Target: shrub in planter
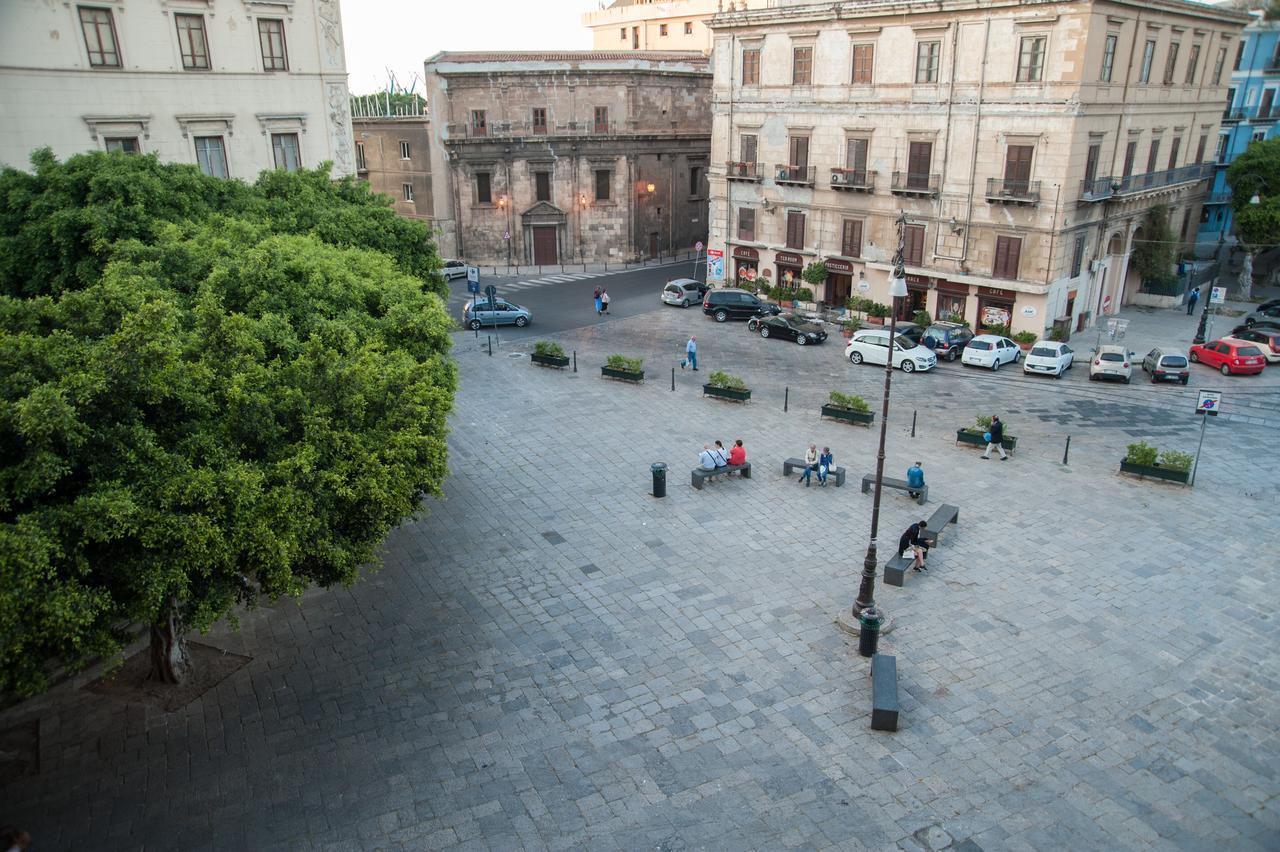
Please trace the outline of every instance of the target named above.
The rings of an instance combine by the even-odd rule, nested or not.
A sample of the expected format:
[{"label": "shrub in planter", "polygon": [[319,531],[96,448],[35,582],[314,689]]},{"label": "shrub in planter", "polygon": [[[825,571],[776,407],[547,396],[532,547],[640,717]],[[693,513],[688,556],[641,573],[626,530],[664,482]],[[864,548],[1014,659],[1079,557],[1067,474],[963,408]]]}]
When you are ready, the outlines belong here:
[{"label": "shrub in planter", "polygon": [[1128,445],[1125,461],[1132,464],[1154,467],[1157,463],[1159,450],[1149,445],[1144,441]]},{"label": "shrub in planter", "polygon": [[969,328],[970,323],[960,315],[956,314],[949,314],[942,317],[943,321],[955,323]]},{"label": "shrub in planter", "polygon": [[871,302],[867,310],[869,316],[882,319],[891,316],[891,308],[880,303]]},{"label": "shrub in planter", "polygon": [[619,354],[608,355],[606,365],[601,368],[603,376],[637,382],[643,380],[644,374],[642,369],[643,359],[624,356]]},{"label": "shrub in planter", "polygon": [[858,395],[848,395],[838,391],[831,391],[827,403],[821,407],[821,417],[829,417],[851,423],[870,425],[874,417],[867,402]]},{"label": "shrub in planter", "polygon": [[[957,428],[957,443],[960,443],[984,447],[988,443],[985,437],[990,427],[992,420],[991,416],[978,414],[975,418],[975,426]],[[1002,440],[1002,445],[1006,451],[1015,450],[1017,443],[1017,438],[1006,433]]]},{"label": "shrub in planter", "polygon": [[1189,483],[1190,471],[1194,458],[1191,454],[1172,450],[1161,451],[1143,441],[1128,445],[1126,456],[1121,460],[1120,472],[1133,474],[1143,477],[1151,477],[1185,484]]},{"label": "shrub in planter", "polygon": [[1024,331],[1013,335],[1012,339],[1024,349],[1029,349],[1039,338],[1035,333],[1028,331]]},{"label": "shrub in planter", "polygon": [[563,347],[559,344],[551,341],[535,341],[531,362],[543,366],[563,367],[569,365],[569,359],[565,354]]},{"label": "shrub in planter", "polygon": [[797,301],[808,302],[812,302],[814,299],[814,294],[812,290],[808,288],[799,288],[794,292],[794,297]]},{"label": "shrub in planter", "polygon": [[747,401],[750,397],[750,391],[742,379],[722,371],[715,371],[710,374],[707,383],[703,386],[704,394],[737,401]]},{"label": "shrub in planter", "polygon": [[860,329],[861,325],[858,321],[849,320],[842,323],[842,336],[847,339],[852,337],[853,334]]},{"label": "shrub in planter", "polygon": [[917,325],[923,328],[932,324],[932,320],[930,314],[924,310],[917,310],[913,315],[912,321]]},{"label": "shrub in planter", "polygon": [[984,329],[985,333],[995,335],[1009,337],[1009,326],[1006,324],[993,324],[995,325],[985,326]]}]

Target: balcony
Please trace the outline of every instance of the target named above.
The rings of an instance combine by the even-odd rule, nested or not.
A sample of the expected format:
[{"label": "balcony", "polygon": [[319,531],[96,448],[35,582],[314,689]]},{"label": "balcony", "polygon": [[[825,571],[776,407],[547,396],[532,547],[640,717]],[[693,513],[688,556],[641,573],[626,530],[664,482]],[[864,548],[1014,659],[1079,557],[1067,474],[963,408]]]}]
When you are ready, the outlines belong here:
[{"label": "balcony", "polygon": [[733,161],[726,161],[726,179],[731,180],[754,182],[760,182],[762,178],[762,165],[757,162]]},{"label": "balcony", "polygon": [[476,127],[467,123],[446,124],[446,137],[447,141],[472,140],[481,140],[493,138],[516,138],[530,136],[571,136],[614,135],[617,131],[616,122],[570,122],[553,126],[545,123],[536,124],[531,121],[519,122],[489,122],[485,127]]},{"label": "balcony", "polygon": [[1094,202],[1108,199],[1129,196],[1151,190],[1198,182],[1211,176],[1215,165],[1198,163],[1177,168],[1133,175],[1120,178],[1108,177],[1082,182],[1080,202]]},{"label": "balcony", "polygon": [[1228,108],[1223,112],[1222,123],[1237,123],[1251,117],[1253,110],[1251,107],[1239,107],[1237,108]]},{"label": "balcony", "polygon": [[939,193],[940,183],[940,175],[936,174],[910,173],[906,172],[892,172],[891,192],[895,194],[926,196],[935,196]]},{"label": "balcony", "polygon": [[1036,205],[1040,199],[1040,181],[988,178],[987,183],[986,197],[989,203],[1006,203]]},{"label": "balcony", "polygon": [[774,166],[775,183],[782,184],[808,186],[812,187],[815,180],[816,167],[778,164]]},{"label": "balcony", "polygon": [[1270,106],[1266,109],[1259,108],[1258,112],[1251,120],[1253,124],[1272,123],[1280,119],[1280,104]]},{"label": "balcony", "polygon": [[1204,200],[1204,204],[1228,204],[1231,200],[1232,194],[1229,190],[1225,191],[1214,192],[1207,195]]},{"label": "balcony", "polygon": [[876,172],[863,169],[848,169],[832,167],[831,172],[830,185],[832,189],[866,192],[874,192],[874,187]]}]

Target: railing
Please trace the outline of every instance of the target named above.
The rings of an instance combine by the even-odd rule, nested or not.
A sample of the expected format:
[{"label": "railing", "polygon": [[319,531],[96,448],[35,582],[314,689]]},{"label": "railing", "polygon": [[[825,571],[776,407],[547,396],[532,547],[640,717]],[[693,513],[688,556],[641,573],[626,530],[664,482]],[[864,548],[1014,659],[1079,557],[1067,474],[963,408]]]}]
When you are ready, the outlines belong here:
[{"label": "railing", "polygon": [[988,178],[986,196],[989,201],[997,201],[1034,204],[1039,202],[1041,181],[1035,181],[1016,179],[1008,179]]},{"label": "railing", "polygon": [[1251,118],[1254,109],[1250,107],[1239,107],[1237,108],[1228,108],[1224,110],[1222,122],[1237,122]]},{"label": "railing", "polygon": [[1280,73],[1280,56],[1276,56],[1267,61],[1267,62],[1263,69],[1263,73]]},{"label": "railing", "polygon": [[753,181],[758,182],[762,177],[761,163],[741,161],[726,161],[726,177],[731,180]]},{"label": "railing", "polygon": [[1232,194],[1229,190],[1210,193],[1205,198],[1204,204],[1225,204],[1231,202]]},{"label": "railing", "polygon": [[775,183],[794,184],[812,186],[815,180],[816,166],[802,166],[783,164],[776,164],[774,168]]},{"label": "railing", "polygon": [[1203,180],[1212,174],[1213,164],[1197,164],[1170,169],[1127,176],[1122,178],[1106,177],[1090,181],[1082,182],[1080,201],[1093,202],[1155,189]]},{"label": "railing", "polygon": [[1252,119],[1253,123],[1273,122],[1280,118],[1280,103],[1269,107],[1267,110],[1259,109],[1257,114]]},{"label": "railing", "polygon": [[934,195],[938,194],[940,185],[940,175],[932,174],[901,172],[892,172],[891,192],[905,194]]},{"label": "railing", "polygon": [[830,184],[833,189],[844,189],[858,191],[873,192],[877,171],[862,169],[851,169],[832,167],[831,172]]},{"label": "railing", "polygon": [[[613,135],[616,131],[617,122],[570,122],[553,126],[548,124],[536,124],[531,121],[517,122],[490,122],[484,127],[475,127],[467,123],[446,124],[446,138],[455,140],[460,139],[482,139],[500,137],[518,137],[535,135],[579,136],[602,135]],[[647,132],[641,129],[635,132]]]}]

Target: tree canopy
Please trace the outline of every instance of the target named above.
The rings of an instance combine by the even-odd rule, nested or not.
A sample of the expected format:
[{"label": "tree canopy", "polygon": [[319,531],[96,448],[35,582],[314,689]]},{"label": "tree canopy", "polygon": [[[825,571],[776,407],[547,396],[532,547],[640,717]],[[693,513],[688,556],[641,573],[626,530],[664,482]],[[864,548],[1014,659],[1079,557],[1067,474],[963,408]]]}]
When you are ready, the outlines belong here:
[{"label": "tree canopy", "polygon": [[1169,224],[1169,207],[1161,204],[1149,208],[1144,218],[1130,258],[1130,267],[1138,272],[1144,284],[1154,292],[1164,292],[1176,288],[1177,279],[1174,268],[1178,240]]},{"label": "tree canopy", "polygon": [[[1232,191],[1231,206],[1238,235],[1247,246],[1255,249],[1280,245],[1280,138],[1254,142],[1232,162],[1227,171],[1226,180]],[[1250,203],[1255,193],[1260,201],[1257,205]]]},{"label": "tree canopy", "polygon": [[98,153],[59,162],[40,154],[35,175],[6,170],[0,177],[0,478],[0,690],[28,694],[43,688],[50,659],[74,666],[121,648],[123,626],[163,621],[178,602],[184,621],[203,630],[241,601],[297,594],[308,584],[351,583],[389,531],[440,486],[446,473],[446,423],[456,385],[436,254],[422,223],[401,219],[358,183],[329,181],[326,171],[264,174],[254,186],[206,177],[190,166],[162,164],[151,158]]}]

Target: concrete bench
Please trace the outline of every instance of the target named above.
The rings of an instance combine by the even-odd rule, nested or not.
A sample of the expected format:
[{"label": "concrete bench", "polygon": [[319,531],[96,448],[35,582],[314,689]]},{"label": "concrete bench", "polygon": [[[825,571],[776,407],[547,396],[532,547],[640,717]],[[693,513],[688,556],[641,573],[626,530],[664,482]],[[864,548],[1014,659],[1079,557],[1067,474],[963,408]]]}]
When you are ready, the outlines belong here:
[{"label": "concrete bench", "polygon": [[898,727],[899,706],[896,667],[896,656],[878,653],[872,656],[871,669],[873,696],[873,708],[871,726],[872,730],[896,731]]},{"label": "concrete bench", "polygon": [[958,524],[958,507],[948,504],[942,504],[928,520],[926,529],[922,538],[929,547],[937,547],[939,535],[945,526],[950,523]]},{"label": "concrete bench", "polygon": [[[908,485],[907,481],[885,477],[881,480],[883,487],[901,490],[908,492],[917,490]],[[861,491],[866,494],[875,483],[875,473],[869,473],[863,476]],[[926,503],[928,490],[928,485],[920,486],[916,501],[922,505]]]},{"label": "concrete bench", "polygon": [[888,585],[903,587],[905,574],[913,562],[913,558],[907,558],[899,554],[891,558],[885,565],[883,570],[884,582]]},{"label": "concrete bench", "polygon": [[741,465],[725,465],[712,470],[707,470],[700,467],[694,468],[691,473],[691,486],[697,490],[702,490],[705,480],[711,477],[724,475],[735,471],[740,472],[743,478],[750,478],[751,462],[746,462]]},{"label": "concrete bench", "polygon": [[[803,459],[795,458],[787,458],[783,464],[784,476],[789,476],[796,470],[804,471],[806,464]],[[834,477],[836,486],[839,487],[844,484],[846,476],[846,470],[842,467],[836,466],[829,469],[829,476]]]}]

